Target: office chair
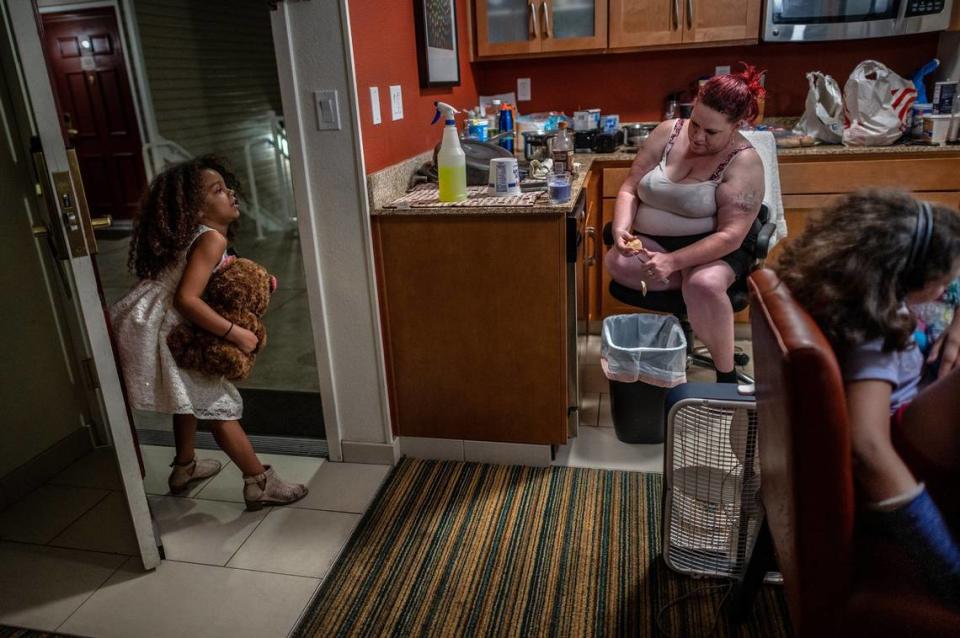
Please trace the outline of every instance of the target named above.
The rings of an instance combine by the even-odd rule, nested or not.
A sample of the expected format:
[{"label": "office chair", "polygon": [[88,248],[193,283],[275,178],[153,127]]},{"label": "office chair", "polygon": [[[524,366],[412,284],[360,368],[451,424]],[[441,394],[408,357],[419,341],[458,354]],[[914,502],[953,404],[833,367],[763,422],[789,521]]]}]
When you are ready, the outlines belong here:
[{"label": "office chair", "polygon": [[[647,311],[671,314],[679,319],[687,340],[688,356],[688,364],[714,369],[714,362],[705,347],[693,348],[693,333],[688,321],[685,303],[680,290],[652,291],[644,295],[639,291],[627,287],[615,281],[611,281],[609,287],[610,295],[622,303]],[[752,258],[751,272],[761,267],[772,245],[776,229],[775,224],[771,221],[768,207],[763,204],[750,232],[755,233],[757,238],[754,245],[743,245]],[[735,313],[745,309],[749,302],[747,287],[748,274],[736,279],[728,289],[727,293]],[[604,245],[610,249],[614,244],[611,223],[606,223],[602,231]],[[738,351],[735,355],[735,368],[741,368],[749,362],[749,355]],[[737,369],[737,377],[740,382],[746,384],[753,383],[753,378]]]}]

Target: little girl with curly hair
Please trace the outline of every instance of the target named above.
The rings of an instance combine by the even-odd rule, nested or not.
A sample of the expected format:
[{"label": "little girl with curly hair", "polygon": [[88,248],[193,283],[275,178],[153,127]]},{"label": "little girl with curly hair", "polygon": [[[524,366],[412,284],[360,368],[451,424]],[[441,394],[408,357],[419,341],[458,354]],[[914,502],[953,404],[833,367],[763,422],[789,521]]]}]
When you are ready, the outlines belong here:
[{"label": "little girl with curly hair", "polygon": [[933,592],[952,605],[960,604],[960,548],[940,509],[949,516],[960,511],[956,494],[944,490],[960,484],[960,369],[956,367],[956,345],[960,320],[954,320],[932,349],[933,358],[940,354],[938,373],[924,378],[925,358],[913,339],[917,322],[913,307],[939,299],[960,271],[960,214],[946,207],[916,200],[900,191],[862,191],[846,197],[809,224],[804,233],[786,247],[775,270],[797,300],[814,317],[835,350],[844,377],[855,477],[865,507],[858,520],[867,528],[895,539],[915,559]]},{"label": "little girl with curly hair", "polygon": [[217,443],[244,474],[244,498],[248,509],[260,509],[265,505],[282,505],[296,501],[308,494],[305,486],[282,481],[272,467],[262,465],[238,420],[242,414],[242,398],[230,381],[194,370],[178,368],[167,345],[167,334],[184,320],[231,342],[249,354],[259,343],[254,333],[225,319],[204,302],[202,295],[212,273],[228,264],[227,249],[228,227],[239,218],[236,177],[215,158],[206,156],[171,166],[153,180],[144,198],[134,226],[128,264],[141,281],[111,309],[111,322],[115,333],[129,401],[134,409],[172,414],[176,451],[168,483],[172,494],[183,493],[193,481],[209,478],[222,469],[216,460],[195,458],[194,441],[198,419],[209,420]]}]

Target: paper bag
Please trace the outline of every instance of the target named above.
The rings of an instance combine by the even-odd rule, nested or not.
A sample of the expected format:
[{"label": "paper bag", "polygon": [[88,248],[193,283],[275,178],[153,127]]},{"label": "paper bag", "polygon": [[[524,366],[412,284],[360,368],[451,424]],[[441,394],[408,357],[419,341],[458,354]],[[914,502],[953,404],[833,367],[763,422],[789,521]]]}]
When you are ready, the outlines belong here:
[{"label": "paper bag", "polygon": [[853,146],[883,146],[892,144],[898,140],[907,129],[910,109],[916,97],[916,90],[912,82],[901,77],[880,62],[868,60],[858,65],[848,79],[844,89],[845,126],[842,143]]}]

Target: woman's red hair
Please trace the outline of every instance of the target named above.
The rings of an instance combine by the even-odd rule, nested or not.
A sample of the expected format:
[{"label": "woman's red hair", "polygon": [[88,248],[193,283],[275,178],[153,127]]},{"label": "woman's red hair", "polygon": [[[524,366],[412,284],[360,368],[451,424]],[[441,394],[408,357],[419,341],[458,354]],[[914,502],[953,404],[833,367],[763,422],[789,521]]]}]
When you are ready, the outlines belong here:
[{"label": "woman's red hair", "polygon": [[749,64],[741,62],[745,68],[741,73],[731,73],[712,77],[701,88],[698,95],[698,100],[707,106],[727,116],[730,121],[737,122],[744,120],[751,123],[759,114],[758,100],[764,96],[766,92],[761,83],[761,79],[764,72]]}]

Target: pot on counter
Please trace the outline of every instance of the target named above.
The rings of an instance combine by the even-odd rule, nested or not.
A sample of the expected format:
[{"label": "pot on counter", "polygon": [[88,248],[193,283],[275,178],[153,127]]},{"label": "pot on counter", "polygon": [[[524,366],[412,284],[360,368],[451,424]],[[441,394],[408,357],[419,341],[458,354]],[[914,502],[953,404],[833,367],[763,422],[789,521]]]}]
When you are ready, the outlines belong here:
[{"label": "pot on counter", "polygon": [[639,148],[652,131],[656,128],[657,123],[647,122],[636,122],[632,123],[626,123],[621,126],[623,144],[627,146]]}]

